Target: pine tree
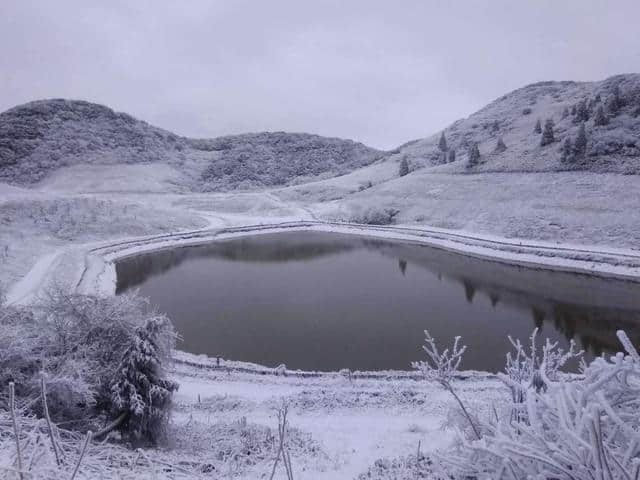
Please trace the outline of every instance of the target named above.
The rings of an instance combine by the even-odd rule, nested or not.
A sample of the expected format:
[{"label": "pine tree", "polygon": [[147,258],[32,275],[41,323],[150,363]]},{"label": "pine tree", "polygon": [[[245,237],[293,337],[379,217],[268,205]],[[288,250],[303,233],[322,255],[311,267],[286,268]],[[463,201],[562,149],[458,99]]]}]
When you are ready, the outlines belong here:
[{"label": "pine tree", "polygon": [[163,362],[169,359],[172,345],[167,343],[168,338],[173,339],[171,323],[166,317],[158,316],[148,319],[144,325],[136,329],[132,342],[125,352],[110,389],[114,412],[113,413],[126,419],[120,426],[121,431],[129,435],[137,442],[161,443],[165,438],[172,392],[178,389],[178,385],[164,376]]},{"label": "pine tree", "polygon": [[594,119],[594,124],[597,126],[602,126],[606,125],[610,122],[604,112],[602,105],[599,105],[596,111],[596,113]]},{"label": "pine tree", "polygon": [[552,143],[555,141],[554,132],[554,125],[553,120],[547,119],[545,123],[544,130],[542,134],[540,145],[543,147]]},{"label": "pine tree", "polygon": [[589,112],[586,101],[584,100],[583,100],[578,103],[576,110],[576,114],[574,119],[574,123],[586,122],[589,118]]},{"label": "pine tree", "polygon": [[577,111],[576,105],[574,105],[576,104],[572,105],[571,111],[571,115],[576,115]]},{"label": "pine tree", "polygon": [[571,162],[573,159],[573,146],[570,138],[568,137],[567,137],[564,142],[562,148],[561,160],[565,163]]},{"label": "pine tree", "polygon": [[613,92],[613,98],[615,102],[615,104],[618,110],[624,106],[624,102],[621,96],[620,92],[619,85],[615,85]]},{"label": "pine tree", "polygon": [[577,157],[581,157],[585,155],[587,143],[586,132],[584,122],[580,126],[576,139],[573,145],[573,152]]},{"label": "pine tree", "polygon": [[494,152],[496,153],[500,153],[504,152],[507,148],[502,138],[503,137],[499,137],[496,143],[496,146]]},{"label": "pine tree", "polygon": [[468,167],[473,167],[479,164],[480,158],[481,157],[477,142],[476,144],[475,142],[471,147],[468,154]]},{"label": "pine tree", "polygon": [[537,119],[534,129],[534,133],[538,134],[542,133],[542,130],[541,123],[540,119]]},{"label": "pine tree", "polygon": [[608,100],[607,104],[607,108],[610,113],[615,116],[623,105],[623,101],[620,95],[619,85],[616,85],[614,88],[612,93]]},{"label": "pine tree", "polygon": [[448,150],[447,143],[444,132],[442,132],[439,142],[439,149],[444,152]]},{"label": "pine tree", "polygon": [[399,170],[399,176],[401,177],[407,175],[409,172],[409,166],[408,161],[406,156],[404,156],[401,161],[400,163]]},{"label": "pine tree", "polygon": [[454,149],[450,149],[448,155],[448,162],[451,163],[455,162],[456,158],[456,153]]}]

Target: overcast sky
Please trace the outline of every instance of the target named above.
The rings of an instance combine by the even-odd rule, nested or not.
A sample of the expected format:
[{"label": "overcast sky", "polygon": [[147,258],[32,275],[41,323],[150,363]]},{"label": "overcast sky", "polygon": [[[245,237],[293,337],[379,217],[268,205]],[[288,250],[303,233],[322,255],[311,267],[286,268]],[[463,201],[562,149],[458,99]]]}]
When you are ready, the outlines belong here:
[{"label": "overcast sky", "polygon": [[243,0],[135,1],[0,0],[0,111],[37,98],[63,97],[96,101],[183,135],[204,137],[253,131],[301,131],[354,139],[379,148],[390,148],[437,131],[509,91],[537,80],[598,80],[614,74],[640,71],[640,1],[573,1],[517,0],[453,1]]}]

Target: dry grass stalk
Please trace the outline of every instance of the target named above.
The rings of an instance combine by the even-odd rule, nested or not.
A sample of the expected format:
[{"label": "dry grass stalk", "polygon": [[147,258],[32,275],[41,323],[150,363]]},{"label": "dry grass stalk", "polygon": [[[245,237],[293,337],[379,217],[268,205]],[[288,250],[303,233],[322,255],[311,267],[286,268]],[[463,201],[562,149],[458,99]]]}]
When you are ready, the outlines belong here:
[{"label": "dry grass stalk", "polygon": [[81,452],[80,456],[77,462],[73,472],[70,478],[70,480],[74,480],[75,477],[78,471],[83,459],[86,452],[88,446],[91,441],[92,436],[92,432],[88,431],[85,437],[85,439]]},{"label": "dry grass stalk", "polygon": [[20,480],[24,480],[21,446],[20,445],[19,432],[17,418],[15,408],[15,387],[14,382],[9,382],[9,406],[15,438],[18,469]]},{"label": "dry grass stalk", "polygon": [[282,406],[277,410],[278,428],[278,432],[279,440],[278,449],[269,480],[273,480],[277,467],[281,457],[283,462],[288,480],[294,480],[290,454],[286,446],[286,437],[287,427],[288,405],[283,401]]},{"label": "dry grass stalk", "polygon": [[60,450],[54,435],[54,428],[50,418],[46,394],[46,386],[44,376],[41,376],[41,395],[44,413],[47,424],[49,435],[57,465],[61,465]]}]

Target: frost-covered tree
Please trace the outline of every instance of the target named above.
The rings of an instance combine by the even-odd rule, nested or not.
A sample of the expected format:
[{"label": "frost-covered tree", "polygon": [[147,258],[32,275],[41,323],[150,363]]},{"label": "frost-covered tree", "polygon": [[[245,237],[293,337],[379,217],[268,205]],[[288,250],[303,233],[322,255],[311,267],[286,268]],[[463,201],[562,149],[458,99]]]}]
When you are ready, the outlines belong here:
[{"label": "frost-covered tree", "polygon": [[589,111],[586,100],[583,99],[577,104],[576,111],[574,118],[574,123],[586,122],[589,118]]},{"label": "frost-covered tree", "polygon": [[608,111],[613,115],[617,115],[619,111],[623,106],[624,103],[620,94],[620,90],[618,85],[615,85],[613,89],[612,93],[609,98],[607,104]]},{"label": "frost-covered tree", "polygon": [[399,176],[401,177],[407,175],[409,172],[409,166],[408,161],[406,156],[404,156],[401,161],[399,167]]},{"label": "frost-covered tree", "polygon": [[586,153],[587,141],[585,125],[586,124],[582,123],[579,128],[578,133],[573,145],[573,151],[574,155],[578,157],[582,157]]},{"label": "frost-covered tree", "polygon": [[469,167],[473,167],[479,164],[481,156],[478,145],[477,143],[473,143],[470,148],[468,154],[468,161],[467,166]]},{"label": "frost-covered tree", "polygon": [[122,419],[119,429],[135,440],[156,444],[165,440],[172,394],[179,387],[176,383],[166,378],[163,366],[169,358],[174,338],[172,326],[165,316],[156,316],[148,319],[144,325],[137,328],[131,341],[123,356],[110,389],[112,402],[111,411],[118,419]]},{"label": "frost-covered tree", "polygon": [[456,154],[455,149],[454,150],[453,148],[449,150],[448,155],[448,162],[451,163],[455,162],[456,158]]},{"label": "frost-covered tree", "polygon": [[439,149],[444,152],[448,150],[447,142],[445,136],[444,132],[442,132],[441,135],[438,146],[439,146]]},{"label": "frost-covered tree", "polygon": [[610,122],[604,112],[602,105],[599,105],[596,111],[594,119],[594,125],[598,126],[602,126],[606,125]]},{"label": "frost-covered tree", "polygon": [[542,133],[541,119],[537,119],[534,128],[534,133],[538,134]]},{"label": "frost-covered tree", "polygon": [[552,119],[547,119],[545,122],[544,130],[542,134],[540,145],[543,147],[549,145],[555,141],[554,132],[554,123]]},{"label": "frost-covered tree", "polygon": [[507,148],[504,142],[502,137],[499,137],[496,143],[496,145],[494,151],[496,153],[500,153],[504,152]]},{"label": "frost-covered tree", "polygon": [[573,159],[573,146],[570,138],[568,136],[563,143],[561,153],[561,158],[562,162],[566,163],[570,163]]}]

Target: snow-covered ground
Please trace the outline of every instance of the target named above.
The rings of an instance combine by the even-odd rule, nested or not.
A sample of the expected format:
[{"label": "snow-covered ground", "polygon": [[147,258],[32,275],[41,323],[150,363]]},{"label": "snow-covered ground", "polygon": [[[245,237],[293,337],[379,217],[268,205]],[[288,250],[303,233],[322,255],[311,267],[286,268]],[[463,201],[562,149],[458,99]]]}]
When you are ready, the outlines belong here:
[{"label": "snow-covered ground", "polygon": [[[420,441],[422,453],[426,454],[449,445],[456,436],[444,427],[444,420],[452,404],[447,392],[412,375],[395,372],[382,372],[376,375],[354,374],[351,378],[339,373],[304,375],[290,371],[287,376],[276,376],[273,370],[235,362],[223,362],[219,366],[211,359],[179,353],[173,375],[180,383],[180,389],[175,396],[177,406],[173,421],[177,429],[187,424],[194,430],[215,429],[216,425],[237,422],[244,417],[249,422],[276,427],[275,411],[284,400],[290,407],[290,426],[308,435],[318,446],[318,451],[295,455],[292,461],[297,478],[320,479],[353,478],[363,473],[379,458],[393,458],[415,452]],[[488,415],[492,404],[498,408],[506,400],[507,388],[493,376],[471,373],[468,378],[454,382],[463,400],[481,415]],[[186,439],[178,446],[192,453],[194,448],[203,454],[207,452],[206,437],[194,435],[193,440]],[[262,462],[245,470],[239,478],[259,478],[270,473],[271,462]],[[285,478],[283,469],[276,478]]]},{"label": "snow-covered ground", "polygon": [[[438,247],[505,262],[640,279],[640,200],[637,177],[611,174],[569,173],[514,173],[469,175],[417,172],[396,180],[396,163],[381,162],[341,177],[282,189],[238,193],[180,194],[170,190],[164,173],[136,180],[139,168],[120,174],[105,167],[99,172],[111,181],[91,183],[91,169],[75,168],[72,176],[55,176],[32,190],[0,185],[0,281],[7,286],[8,302],[27,303],[54,282],[84,293],[113,294],[115,283],[113,260],[147,250],[210,241],[220,238],[286,229],[315,229],[430,243]],[[452,401],[442,390],[403,373],[390,372],[347,379],[339,374],[275,376],[271,370],[224,361],[219,369],[215,361],[178,352],[173,375],[180,384],[174,418],[177,451],[203,458],[212,451],[198,434],[238,421],[275,428],[274,409],[284,397],[291,407],[291,426],[297,428],[301,446],[292,459],[298,478],[351,478],[366,471],[378,458],[396,457],[414,452],[419,441],[423,453],[449,444],[454,433],[440,429]],[[472,374],[467,380],[457,382],[461,396],[480,412],[505,398],[505,388],[492,376]],[[344,224],[360,211],[386,207],[399,209],[397,226],[383,227]],[[269,474],[269,460],[236,469],[247,479]]]}]

